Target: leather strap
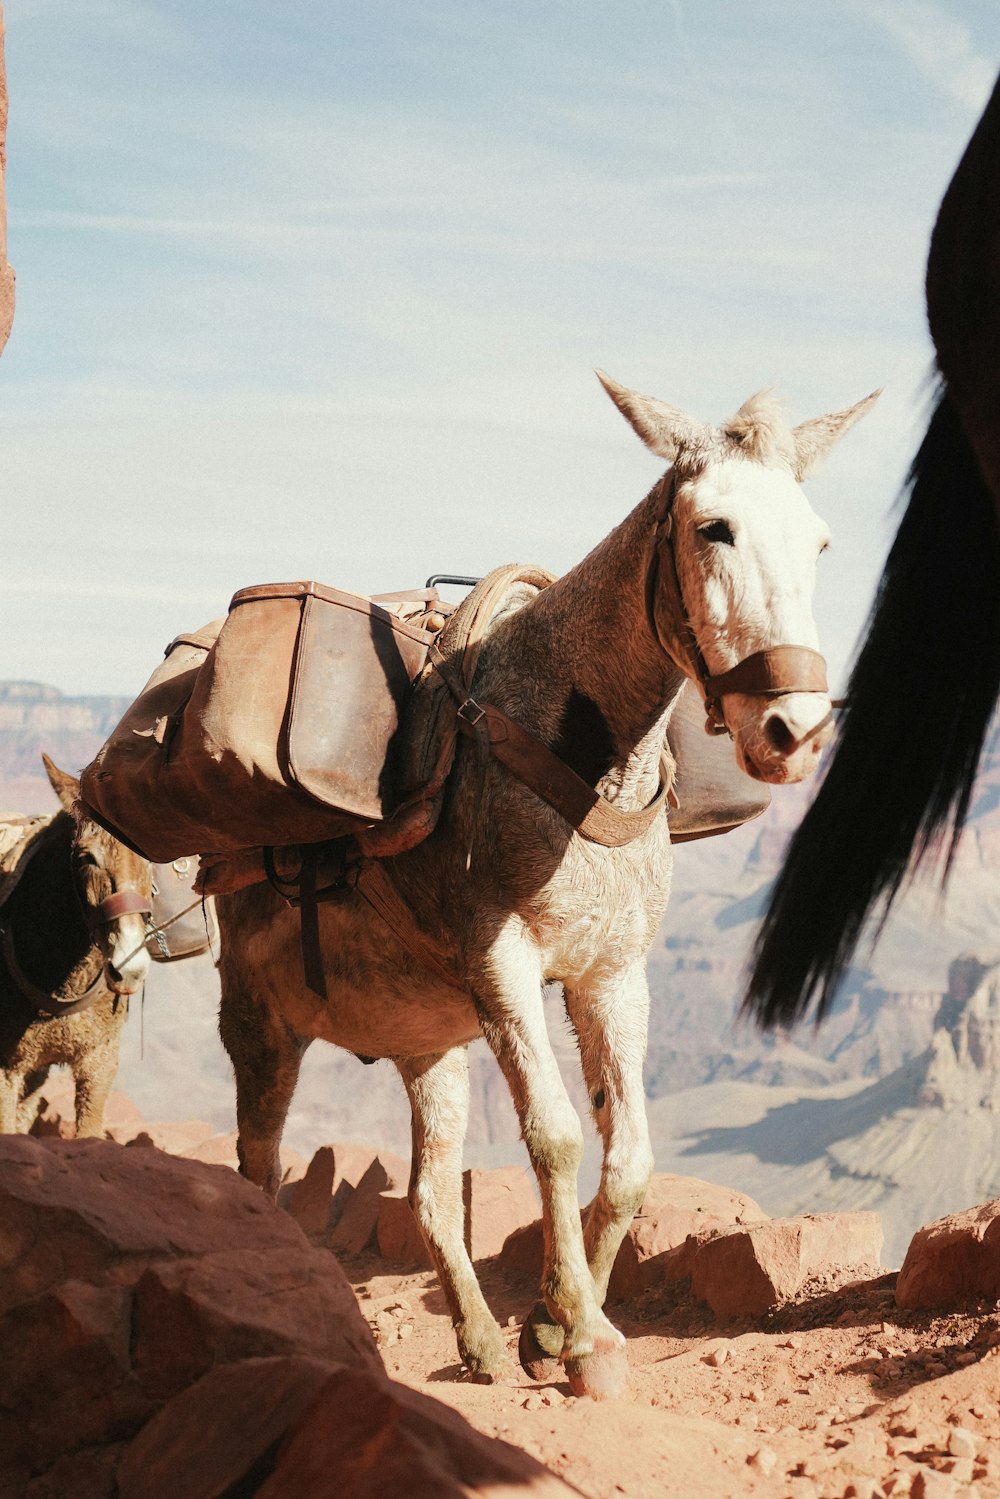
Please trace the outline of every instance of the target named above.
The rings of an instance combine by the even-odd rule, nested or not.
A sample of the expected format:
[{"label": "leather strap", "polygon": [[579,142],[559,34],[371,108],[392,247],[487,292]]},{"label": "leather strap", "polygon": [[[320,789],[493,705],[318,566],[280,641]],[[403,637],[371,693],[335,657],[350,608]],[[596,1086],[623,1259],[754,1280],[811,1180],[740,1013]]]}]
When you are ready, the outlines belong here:
[{"label": "leather strap", "polygon": [[87,912],[87,923],[91,928],[111,923],[126,914],[135,914],[152,915],[152,902],[135,889],[123,889],[106,898]]},{"label": "leather strap", "polygon": [[551,806],[578,832],[589,841],[608,847],[621,847],[635,840],[651,826],[663,808],[673,781],[674,761],[666,749],[660,757],[660,787],[651,803],[635,811],[623,811],[607,800],[569,767],[542,742],[493,705],[481,705],[470,697],[457,710],[458,721],[463,733],[476,734],[485,723],[490,753],[523,783]]},{"label": "leather strap", "polygon": [[481,583],[476,607],[463,616],[461,610],[449,621],[440,647],[435,643],[429,647],[428,660],[444,681],[455,702],[459,729],[478,743],[482,766],[491,755],[570,823],[585,839],[607,847],[620,847],[633,841],[653,824],[670,792],[675,765],[666,748],[660,760],[660,785],[652,803],[634,812],[624,812],[591,787],[534,735],[493,705],[478,703],[470,693],[482,643],[491,620],[514,584],[524,582],[541,589],[554,581],[553,575],[540,570],[512,566],[495,570]]},{"label": "leather strap", "polygon": [[737,693],[755,696],[779,696],[791,692],[809,692],[826,693],[828,689],[825,658],[812,648],[785,645],[764,650],[747,657],[726,672],[705,678],[704,688],[711,697]]}]

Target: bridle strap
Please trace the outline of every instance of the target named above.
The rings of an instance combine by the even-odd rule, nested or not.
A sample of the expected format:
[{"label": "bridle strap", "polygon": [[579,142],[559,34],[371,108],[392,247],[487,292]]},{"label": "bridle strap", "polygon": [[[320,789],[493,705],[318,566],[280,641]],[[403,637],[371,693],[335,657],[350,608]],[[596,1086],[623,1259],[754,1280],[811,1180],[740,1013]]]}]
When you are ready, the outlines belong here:
[{"label": "bridle strap", "polygon": [[101,901],[96,907],[89,908],[86,913],[87,924],[92,928],[112,923],[123,915],[132,914],[152,915],[152,903],[138,891],[133,889],[125,889],[115,893]]},{"label": "bridle strap", "polygon": [[707,695],[714,697],[735,693],[753,696],[780,696],[790,692],[809,692],[826,693],[828,689],[825,659],[820,653],[810,648],[795,646],[777,646],[750,655],[726,672],[706,678],[704,685]]},{"label": "bridle strap", "polygon": [[[812,648],[789,645],[775,646],[750,655],[723,673],[711,674],[702,652],[685,605],[676,556],[674,536],[674,502],[676,494],[676,473],[673,468],[660,482],[661,507],[655,530],[653,552],[647,586],[647,609],[655,638],[674,664],[700,686],[706,709],[706,732],[714,735],[729,733],[721,698],[731,694],[777,698],[792,693],[828,693],[825,658]],[[665,639],[657,621],[656,602],[660,586],[666,594],[669,612],[676,623],[677,644]]]}]

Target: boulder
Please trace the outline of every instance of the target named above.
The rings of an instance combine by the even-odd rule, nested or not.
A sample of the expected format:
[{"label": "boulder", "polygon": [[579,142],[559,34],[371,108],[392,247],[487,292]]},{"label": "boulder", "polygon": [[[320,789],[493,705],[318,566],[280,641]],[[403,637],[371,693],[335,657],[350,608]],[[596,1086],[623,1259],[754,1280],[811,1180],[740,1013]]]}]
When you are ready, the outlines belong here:
[{"label": "boulder", "polygon": [[333,1373],[308,1410],[291,1426],[276,1455],[273,1471],[257,1491],[257,1499],[325,1499],[334,1494],[350,1495],[352,1499],[388,1499],[401,1494],[413,1499],[537,1499],[567,1499],[577,1492],[526,1453],[502,1441],[479,1434],[458,1412],[406,1387],[359,1371],[344,1370]]},{"label": "boulder", "polygon": [[490,1169],[468,1169],[463,1172],[464,1231],[466,1248],[473,1262],[500,1254],[507,1238],[512,1232],[538,1221],[538,1198],[532,1180],[521,1166]]},{"label": "boulder", "polygon": [[298,1355],[245,1360],[214,1369],[162,1408],[132,1442],[118,1470],[118,1499],[213,1499],[232,1492],[254,1492],[236,1487],[282,1437],[289,1425],[307,1409],[331,1375],[330,1364]]},{"label": "boulder", "polygon": [[896,1305],[906,1308],[947,1306],[976,1299],[997,1300],[1000,1296],[1000,1198],[945,1217],[919,1229],[908,1247],[896,1286]]},{"label": "boulder", "polygon": [[433,1262],[409,1204],[406,1192],[402,1190],[383,1191],[379,1197],[376,1239],[379,1253],[384,1259],[410,1265],[433,1267]]},{"label": "boulder", "polygon": [[[643,1204],[631,1223],[616,1258],[607,1293],[611,1300],[629,1299],[656,1284],[680,1279],[690,1273],[688,1241],[713,1230],[766,1221],[767,1215],[751,1198],[734,1190],[692,1178],[660,1172],[651,1178]],[[537,1280],[542,1270],[542,1228],[540,1220],[509,1235],[501,1250],[503,1264]]]},{"label": "boulder", "polygon": [[306,1358],[285,1357],[247,1361],[213,1370],[163,1408],[136,1438],[121,1463],[118,1475],[118,1499],[217,1499],[220,1494],[256,1494],[259,1499],[326,1499],[335,1494],[357,1499],[385,1499],[398,1494],[414,1499],[466,1499],[477,1493],[495,1499],[560,1499],[575,1492],[532,1458],[505,1443],[479,1434],[459,1414],[376,1373],[334,1368]]},{"label": "boulder", "polygon": [[769,1220],[728,1231],[718,1231],[686,1245],[686,1260],[694,1296],[707,1302],[717,1317],[757,1316],[794,1296],[806,1280],[824,1270],[849,1267],[859,1273],[877,1273],[883,1240],[880,1216],[875,1212],[817,1214]]},{"label": "boulder", "polygon": [[652,1176],[643,1204],[633,1219],[615,1261],[607,1293],[612,1300],[627,1300],[658,1284],[679,1280],[691,1272],[687,1252],[688,1242],[710,1232],[767,1221],[767,1215],[754,1200],[741,1192],[694,1178],[661,1172]]},{"label": "boulder", "polygon": [[330,1254],[312,1248],[295,1223],[252,1186],[227,1169],[176,1158],[153,1149],[127,1149],[106,1141],[0,1136],[0,1345],[4,1350],[0,1397],[0,1469],[12,1490],[29,1473],[43,1475],[83,1449],[96,1449],[131,1438],[162,1404],[213,1365],[291,1351],[382,1373],[376,1346],[343,1273]]},{"label": "boulder", "polygon": [[381,1195],[382,1191],[405,1189],[409,1174],[409,1164],[389,1152],[381,1152],[373,1158],[354,1189],[329,1237],[329,1247],[339,1254],[358,1255],[372,1244],[376,1237]]},{"label": "boulder", "polygon": [[285,1186],[279,1194],[279,1202],[291,1215],[307,1235],[324,1235],[329,1225],[332,1204],[335,1169],[334,1152],[332,1146],[324,1146],[315,1152],[303,1177]]}]

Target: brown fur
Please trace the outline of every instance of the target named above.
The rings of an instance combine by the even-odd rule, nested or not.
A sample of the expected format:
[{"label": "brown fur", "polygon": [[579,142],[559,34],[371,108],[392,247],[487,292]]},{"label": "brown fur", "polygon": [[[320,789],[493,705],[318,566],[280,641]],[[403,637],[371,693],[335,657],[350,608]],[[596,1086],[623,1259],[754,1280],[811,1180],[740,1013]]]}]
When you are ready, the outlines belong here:
[{"label": "brown fur", "polygon": [[[37,836],[38,845],[10,899],[0,911],[0,925],[12,932],[18,964],[26,977],[45,993],[65,1000],[83,992],[106,964],[111,934],[106,928],[92,934],[82,912],[121,887],[135,888],[149,896],[149,865],[88,819],[77,824],[71,811],[78,789],[77,782],[46,762],[50,778],[65,806]],[[49,1018],[39,1013],[25,998],[0,956],[0,1133],[27,1132],[36,1116],[40,1091],[52,1066],[70,1067],[76,1087],[76,1129],[79,1136],[102,1134],[104,1108],[118,1068],[120,1033],[128,1011],[127,999],[113,991],[105,976],[95,1004],[72,1015]]]}]

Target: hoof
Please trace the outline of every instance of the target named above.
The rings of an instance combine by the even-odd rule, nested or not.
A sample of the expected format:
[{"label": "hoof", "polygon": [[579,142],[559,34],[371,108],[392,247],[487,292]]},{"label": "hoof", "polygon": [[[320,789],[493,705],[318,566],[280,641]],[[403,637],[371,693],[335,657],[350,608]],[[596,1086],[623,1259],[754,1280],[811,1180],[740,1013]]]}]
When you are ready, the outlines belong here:
[{"label": "hoof", "polygon": [[467,1369],[463,1376],[464,1382],[479,1385],[503,1385],[512,1386],[520,1383],[520,1378],[511,1360],[506,1360],[496,1368]]},{"label": "hoof", "polygon": [[562,1372],[559,1360],[564,1338],[563,1328],[552,1319],[545,1304],[540,1302],[534,1308],[522,1326],[518,1346],[519,1359],[524,1372],[535,1381],[545,1381],[560,1377]]},{"label": "hoof", "polygon": [[629,1371],[626,1344],[599,1343],[591,1354],[567,1361],[566,1370],[572,1392],[576,1396],[586,1395],[595,1400],[617,1399],[625,1395],[629,1385]]}]

